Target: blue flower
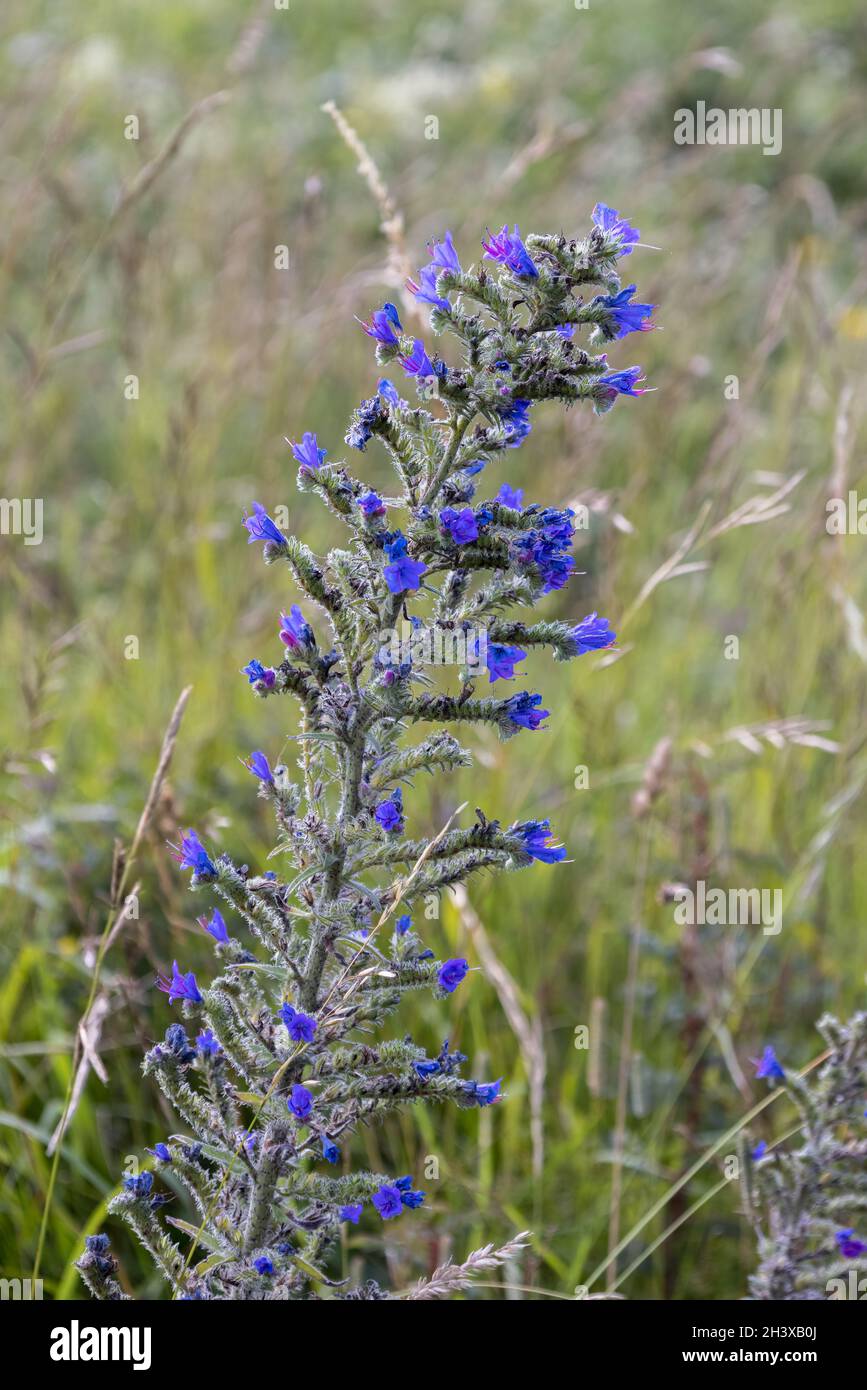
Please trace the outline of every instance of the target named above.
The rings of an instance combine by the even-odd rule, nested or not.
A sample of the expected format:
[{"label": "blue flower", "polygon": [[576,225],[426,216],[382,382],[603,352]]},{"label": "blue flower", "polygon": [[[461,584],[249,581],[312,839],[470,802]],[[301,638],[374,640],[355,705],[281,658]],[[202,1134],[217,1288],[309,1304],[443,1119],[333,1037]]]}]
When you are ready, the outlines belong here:
[{"label": "blue flower", "polygon": [[410,915],[405,914],[397,918],[395,928],[397,935],[402,936],[406,934],[412,927],[412,919]]},{"label": "blue flower", "polygon": [[413,1191],[412,1186],[412,1179],[411,1174],[395,1181],[394,1186],[400,1193],[402,1205],[410,1209],[417,1209],[424,1204],[425,1193],[421,1191]]},{"label": "blue flower", "polygon": [[150,1153],[161,1162],[169,1164],[172,1163],[172,1158],[171,1153],[166,1144],[159,1142],[152,1149],[147,1147],[146,1151]]},{"label": "blue flower", "polygon": [[274,1273],[274,1268],[272,1260],[266,1256],[260,1256],[252,1261],[253,1268],[262,1276],[272,1276]]},{"label": "blue flower", "polygon": [[85,1246],[88,1251],[95,1255],[103,1255],[107,1254],[110,1248],[110,1241],[107,1235],[102,1233],[98,1234],[85,1236]]},{"label": "blue flower", "polygon": [[[514,667],[516,663],[526,658],[526,652],[518,647],[493,643],[488,643],[486,650],[486,663],[489,673],[489,683],[493,684],[500,679],[512,680],[515,674]],[[476,645],[477,655],[479,650],[479,643],[477,638]]]},{"label": "blue flower", "polygon": [[411,560],[406,553],[406,540],[399,532],[397,536],[385,550],[389,563],[384,566],[383,573],[390,592],[397,594],[408,591],[417,591],[420,585],[421,577],[428,567],[423,562]]},{"label": "blue flower", "polygon": [[450,305],[448,300],[438,295],[436,289],[436,282],[439,271],[432,264],[419,270],[419,282],[409,278],[406,282],[407,287],[419,302],[426,303],[443,310],[448,310]]},{"label": "blue flower", "polygon": [[350,1204],[340,1207],[338,1213],[340,1221],[347,1221],[357,1225],[362,1214],[363,1210],[363,1204]]},{"label": "blue flower", "polygon": [[180,847],[172,846],[173,856],[183,869],[192,869],[195,875],[205,878],[214,878],[218,875],[216,868],[193,830],[189,829],[186,834],[182,834]]},{"label": "blue flower", "polygon": [[482,1108],[494,1103],[500,1098],[501,1078],[496,1081],[489,1083],[482,1083],[474,1081],[467,1081],[464,1085],[465,1093],[469,1096]]},{"label": "blue flower", "polygon": [[185,975],[179,970],[177,961],[173,961],[173,978],[162,975],[157,976],[157,988],[168,994],[170,1003],[183,1001],[195,1004],[203,1003],[203,998],[198,988],[194,973],[190,972]]},{"label": "blue flower", "polygon": [[854,1235],[854,1228],[848,1228],[836,1232],[835,1236],[841,1255],[845,1257],[854,1259],[867,1252],[867,1245]]},{"label": "blue flower", "polygon": [[606,398],[613,401],[618,395],[639,396],[647,393],[648,388],[639,387],[637,383],[644,379],[641,367],[635,366],[627,369],[607,373],[600,376],[596,379],[596,385],[604,388]]},{"label": "blue flower", "polygon": [[253,516],[245,516],[243,524],[250,534],[248,544],[258,541],[273,542],[282,545],[286,545],[286,538],[279,530],[260,503],[253,502]]},{"label": "blue flower", "polygon": [[378,824],[386,831],[390,833],[401,833],[404,828],[402,793],[398,787],[389,799],[385,800],[378,805],[375,812],[375,818]]},{"label": "blue flower", "polygon": [[465,978],[469,970],[469,966],[467,960],[463,958],[453,958],[443,963],[439,968],[437,975],[438,984],[443,993],[450,994],[454,992],[457,987]]},{"label": "blue flower", "polygon": [[396,307],[391,302],[386,302],[381,309],[374,312],[369,320],[365,322],[358,320],[366,334],[380,344],[390,347],[397,347],[399,343],[394,331],[402,332],[402,328]]},{"label": "blue flower", "polygon": [[310,1114],[313,1108],[313,1099],[309,1090],[296,1082],[292,1087],[290,1096],[287,1100],[287,1106],[291,1113],[299,1120],[305,1120]]},{"label": "blue flower", "polygon": [[579,655],[595,650],[605,649],[612,646],[616,640],[616,634],[610,627],[606,619],[599,617],[596,611],[583,619],[572,628],[570,635],[572,640],[577,646]]},{"label": "blue flower", "polygon": [[[165,1031],[164,1044],[177,1062],[183,1065],[191,1063],[195,1058],[195,1051],[191,1047],[184,1027],[180,1024],[173,1024]],[[154,1051],[161,1052],[163,1045],[158,1045]]]},{"label": "blue flower", "polygon": [[435,374],[435,370],[428,357],[423,342],[415,338],[412,353],[399,355],[399,360],[407,376],[417,376],[423,378],[429,377]]},{"label": "blue flower", "polygon": [[391,381],[386,378],[381,378],[377,384],[377,393],[386,401],[393,406],[397,407],[402,404],[398,391]]},{"label": "blue flower", "polygon": [[292,604],[290,614],[282,613],[279,635],[281,642],[292,651],[302,647],[310,647],[314,645],[313,633],[300,608],[297,604]]},{"label": "blue flower", "polygon": [[488,234],[488,239],[482,241],[485,256],[506,266],[512,273],[521,278],[534,278],[539,275],[536,267],[525,247],[516,224],[512,233],[509,232],[508,224],[505,224],[500,232],[494,235]]},{"label": "blue flower", "polygon": [[204,916],[197,919],[199,925],[219,944],[228,944],[230,939],[225,922],[219,909],[214,909],[210,921]]},{"label": "blue flower", "polygon": [[637,287],[633,284],[620,291],[616,296],[598,296],[591,302],[608,308],[613,323],[614,331],[610,331],[610,326],[599,325],[603,330],[603,336],[607,339],[620,339],[635,331],[650,331],[654,325],[643,321],[649,318],[656,306],[644,303],[630,303],[630,299]]},{"label": "blue flower", "polygon": [[761,1059],[750,1059],[756,1068],[756,1079],[765,1079],[782,1080],[785,1076],[784,1070],[776,1056],[773,1046],[766,1044]]},{"label": "blue flower", "polygon": [[289,1003],[284,1003],[280,1010],[280,1015],[287,1029],[290,1039],[295,1042],[311,1042],[316,1032],[317,1022],[315,1018],[307,1014],[296,1011]]},{"label": "blue flower", "polygon": [[244,763],[245,767],[262,782],[273,785],[274,778],[267,758],[263,752],[255,750]]},{"label": "blue flower", "polygon": [[330,1164],[335,1164],[339,1161],[340,1155],[340,1149],[335,1143],[323,1135],[321,1138],[323,1158]]},{"label": "blue flower", "polygon": [[508,483],[503,483],[498,492],[495,500],[499,502],[504,506],[519,511],[523,508],[523,489],[513,489]]},{"label": "blue flower", "polygon": [[358,505],[365,517],[369,519],[375,518],[385,514],[386,508],[382,500],[374,491],[370,491],[359,499]]},{"label": "blue flower", "polygon": [[551,837],[550,820],[546,819],[541,821],[530,821],[514,826],[513,831],[523,839],[523,851],[536,861],[548,864],[562,862],[566,856],[566,847],[548,847],[547,842]]},{"label": "blue flower", "polygon": [[425,1059],[413,1062],[413,1067],[421,1079],[425,1079],[440,1072],[441,1068],[440,1062],[436,1060]]},{"label": "blue flower", "polygon": [[640,240],[640,232],[636,229],[632,228],[626,219],[621,217],[616,210],[602,203],[597,203],[593,210],[592,219],[595,225],[602,231],[620,239],[621,245],[618,255],[625,256],[631,254],[635,243]]},{"label": "blue flower", "polygon": [[220,1045],[213,1033],[210,1029],[205,1029],[197,1036],[196,1041],[197,1046],[201,1055],[206,1056],[214,1056],[222,1050]]},{"label": "blue flower", "polygon": [[541,704],[542,696],[524,691],[516,694],[509,699],[505,707],[505,711],[509,720],[520,727],[533,731],[537,730],[549,715],[550,711],[537,708]]},{"label": "blue flower", "polygon": [[498,411],[503,424],[507,440],[507,446],[511,448],[517,448],[529,434],[532,428],[529,418],[529,412],[533,402],[523,399],[517,399]]},{"label": "blue flower", "polygon": [[761,1140],[751,1152],[751,1156],[754,1161],[760,1160],[764,1155],[767,1149],[767,1141]]},{"label": "blue flower", "polygon": [[304,433],[301,444],[294,441],[290,441],[294,459],[305,469],[315,472],[324,461],[327,455],[327,450],[319,447],[316,434],[308,431]]},{"label": "blue flower", "polygon": [[137,1197],[146,1197],[150,1194],[153,1184],[153,1174],[146,1170],[137,1175],[126,1177],[123,1181],[123,1188]]},{"label": "blue flower", "polygon": [[472,508],[467,507],[459,511],[452,508],[446,508],[440,513],[439,520],[442,527],[448,531],[453,542],[459,545],[464,545],[478,539],[479,533],[475,515]]},{"label": "blue flower", "polygon": [[273,688],[276,678],[276,672],[271,668],[266,668],[257,660],[251,660],[242,670],[243,674],[247,675],[251,686],[261,682],[268,688]]},{"label": "blue flower", "polygon": [[381,1218],[385,1220],[392,1219],[400,1215],[403,1209],[403,1204],[400,1191],[395,1185],[385,1184],[373,1194],[372,1201]]}]

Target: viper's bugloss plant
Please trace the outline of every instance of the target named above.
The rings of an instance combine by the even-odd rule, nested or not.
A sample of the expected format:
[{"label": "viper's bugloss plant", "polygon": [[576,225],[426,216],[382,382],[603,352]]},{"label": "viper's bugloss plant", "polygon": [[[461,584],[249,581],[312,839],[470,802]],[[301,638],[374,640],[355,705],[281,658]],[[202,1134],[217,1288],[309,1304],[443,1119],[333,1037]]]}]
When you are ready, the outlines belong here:
[{"label": "viper's bugloss plant", "polygon": [[[334,1276],[328,1259],[343,1225],[416,1220],[426,1197],[414,1175],[375,1173],[352,1167],[352,1131],[421,1100],[484,1108],[501,1101],[501,1080],[463,1078],[464,1057],[445,1042],[434,1057],[407,1037],[383,1038],[382,1027],[408,990],[431,989],[444,1003],[469,984],[467,959],[436,960],[414,915],[415,907],[482,870],[555,865],[567,856],[545,816],[504,824],[477,811],[476,823],[427,838],[414,823],[412,785],[420,772],[444,777],[471,759],[451,730],[458,724],[493,724],[502,738],[534,735],[549,717],[539,694],[524,690],[502,695],[492,687],[523,679],[523,664],[538,647],[562,661],[612,645],[616,634],[596,613],[574,622],[533,619],[528,610],[571,578],[572,510],[525,499],[503,478],[483,486],[531,432],[534,413],[546,399],[608,411],[620,395],[642,395],[640,368],[612,369],[605,354],[580,347],[575,330],[586,327],[592,347],[650,328],[651,305],[631,303],[634,285],[622,291],[615,269],[639,236],[614,210],[599,205],[588,237],[521,236],[517,227],[486,235],[481,264],[464,270],[450,234],[430,246],[430,262],[407,287],[429,309],[432,333],[451,337],[458,351],[455,365],[405,329],[396,306],[387,302],[360,325],[374,343],[380,371],[396,368],[354,412],[344,440],[356,452],[383,445],[397,476],[395,495],[378,495],[309,430],[291,444],[301,492],[315,493],[349,533],[344,544],[320,558],[298,537],[285,535],[258,501],[243,523],[269,565],[284,562],[309,609],[293,603],[274,628],[284,659],[250,659],[242,671],[259,700],[291,696],[300,705],[299,778],[258,749],[243,760],[276,819],[275,871],[253,872],[186,831],[174,853],[195,891],[220,901],[198,920],[213,940],[218,969],[210,983],[175,964],[157,983],[187,1021],[173,1023],[144,1061],[188,1131],[155,1145],[156,1173],[190,1195],[195,1221],[173,1216],[149,1171],[127,1180],[109,1207],[128,1221],[178,1298],[306,1298],[318,1295]],[[100,1235],[79,1266],[96,1296],[118,1297],[114,1264]],[[458,650],[459,690],[435,691],[431,672]],[[357,1289],[336,1285],[335,1297],[373,1298],[385,1295],[370,1282]],[[412,725],[436,726],[411,742]]]},{"label": "viper's bugloss plant", "polygon": [[764,1140],[751,1149],[745,1144],[741,1154],[743,1204],[758,1236],[759,1266],[749,1282],[752,1298],[764,1300],[821,1300],[863,1297],[867,1275],[867,1136],[865,1132],[865,1096],[867,1092],[867,1014],[858,1013],[845,1026],[827,1014],[817,1024],[829,1051],[814,1077],[802,1077],[781,1062],[770,1046],[757,1061],[757,1074],[784,1089],[797,1110],[800,1122],[793,1141],[769,1148]]}]

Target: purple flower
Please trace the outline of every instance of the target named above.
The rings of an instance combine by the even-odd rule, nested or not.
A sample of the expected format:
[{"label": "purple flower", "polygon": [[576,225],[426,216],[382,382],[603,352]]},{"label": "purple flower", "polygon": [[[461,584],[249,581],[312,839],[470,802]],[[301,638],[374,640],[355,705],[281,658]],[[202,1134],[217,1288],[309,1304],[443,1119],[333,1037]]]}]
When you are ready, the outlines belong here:
[{"label": "purple flower", "polygon": [[219,944],[229,944],[229,935],[225,922],[219,909],[214,909],[210,921],[204,916],[197,919],[199,925]]},{"label": "purple flower", "polygon": [[191,829],[182,835],[180,847],[172,846],[173,856],[182,868],[192,870],[196,876],[213,878],[217,876],[217,870],[194,831]]},{"label": "purple flower", "polygon": [[565,847],[548,847],[547,842],[551,837],[550,820],[546,819],[542,821],[528,821],[512,828],[524,841],[523,850],[532,859],[542,863],[551,864],[564,861],[566,854]]},{"label": "purple flower", "polygon": [[835,1236],[841,1255],[847,1258],[856,1258],[867,1252],[867,1244],[855,1237],[853,1227],[838,1231]]},{"label": "purple flower", "polygon": [[638,381],[644,380],[641,367],[634,366],[627,369],[607,373],[600,376],[596,379],[596,385],[601,386],[605,389],[606,398],[612,401],[620,394],[631,396],[639,396],[647,393],[648,389],[637,386]]},{"label": "purple flower", "polygon": [[284,1003],[280,1010],[280,1015],[287,1029],[290,1039],[295,1042],[311,1042],[316,1032],[317,1024],[315,1017],[296,1011],[290,1004]]},{"label": "purple flower", "polygon": [[274,1267],[270,1258],[266,1256],[261,1256],[252,1261],[253,1268],[262,1276],[272,1276],[274,1273]]},{"label": "purple flower", "polygon": [[785,1072],[776,1055],[773,1046],[766,1044],[761,1059],[749,1059],[756,1068],[756,1079],[765,1079],[782,1080],[785,1076]]},{"label": "purple flower", "polygon": [[444,239],[440,241],[434,241],[428,244],[428,250],[432,261],[419,272],[420,285],[411,280],[407,280],[407,286],[417,299],[443,309],[449,309],[449,301],[436,293],[436,281],[440,272],[447,271],[461,275],[462,270],[450,231],[446,231]]},{"label": "purple flower", "polygon": [[568,341],[573,338],[576,324],[569,322],[561,324],[557,325],[555,331],[563,340]]},{"label": "purple flower", "polygon": [[358,505],[365,517],[369,519],[379,517],[385,514],[386,508],[382,500],[375,492],[371,491],[359,499]]},{"label": "purple flower", "polygon": [[385,1184],[373,1194],[372,1201],[381,1218],[385,1220],[393,1219],[402,1213],[403,1207],[400,1190],[394,1185]]},{"label": "purple flower", "polygon": [[616,210],[602,203],[597,203],[593,210],[592,219],[595,225],[602,231],[619,238],[621,242],[620,256],[625,256],[631,254],[635,243],[639,242],[640,232],[636,229],[632,228],[626,219],[621,217]]},{"label": "purple flower", "polygon": [[630,299],[637,287],[633,284],[620,291],[616,296],[598,296],[593,303],[602,305],[609,310],[615,329],[613,333],[606,331],[604,337],[609,338],[620,339],[635,331],[650,331],[654,325],[643,321],[649,318],[656,306],[644,303],[629,303]]},{"label": "purple flower", "polygon": [[436,1060],[425,1059],[413,1062],[413,1066],[420,1078],[424,1080],[431,1076],[436,1074],[441,1070],[441,1066],[440,1062]]},{"label": "purple flower", "polygon": [[767,1141],[761,1140],[751,1152],[751,1156],[754,1161],[760,1160],[764,1155],[767,1149]]},{"label": "purple flower", "polygon": [[513,489],[508,483],[503,483],[500,488],[495,500],[499,502],[504,506],[519,511],[523,508],[523,489]]},{"label": "purple flower", "polygon": [[340,1207],[338,1215],[341,1221],[347,1221],[357,1225],[362,1214],[363,1210],[363,1204],[351,1204]]},{"label": "purple flower", "polygon": [[273,688],[276,678],[276,672],[271,668],[265,668],[259,661],[254,659],[249,662],[242,670],[242,674],[246,674],[251,685],[261,682],[268,688]]},{"label": "purple flower", "polygon": [[324,1135],[321,1138],[323,1158],[329,1163],[333,1165],[339,1161],[340,1155],[340,1151],[339,1147]]},{"label": "purple flower", "polygon": [[153,1174],[149,1171],[145,1170],[139,1174],[126,1177],[123,1181],[123,1185],[124,1189],[132,1193],[137,1197],[146,1197],[150,1194],[153,1184]]},{"label": "purple flower", "polygon": [[440,989],[446,994],[451,994],[464,979],[469,971],[469,966],[467,960],[463,958],[453,958],[443,963],[438,970],[437,979]]},{"label": "purple flower", "polygon": [[214,1056],[222,1050],[221,1046],[210,1029],[205,1029],[196,1037],[196,1043],[200,1053],[204,1056]]},{"label": "purple flower", "polygon": [[302,646],[307,647],[313,646],[314,642],[312,630],[304,618],[302,611],[297,604],[293,604],[289,615],[282,613],[279,635],[281,642],[292,651]]},{"label": "purple flower", "polygon": [[402,936],[406,934],[412,927],[412,919],[410,915],[406,914],[397,918],[395,927],[397,935]]},{"label": "purple flower", "polygon": [[399,360],[407,376],[429,377],[435,374],[435,370],[428,357],[423,342],[415,338],[412,353],[399,355]]},{"label": "purple flower", "polygon": [[505,707],[506,715],[510,721],[523,728],[533,731],[537,730],[549,715],[550,711],[537,708],[541,704],[542,696],[524,691],[518,693],[509,699]]},{"label": "purple flower", "polygon": [[303,1121],[309,1116],[313,1108],[313,1099],[309,1090],[296,1082],[292,1087],[290,1096],[287,1100],[287,1106],[290,1111],[298,1120]]},{"label": "purple flower", "polygon": [[430,265],[419,270],[419,280],[407,279],[406,286],[419,302],[429,304],[439,309],[448,310],[450,305],[448,300],[438,295],[436,289],[436,283],[438,272],[436,266]]},{"label": "purple flower", "polygon": [[157,975],[157,985],[160,990],[168,994],[170,1003],[184,1001],[195,1004],[203,1003],[203,998],[198,988],[194,973],[190,972],[185,975],[179,970],[177,962],[173,961],[173,974],[171,979],[164,975]]},{"label": "purple flower", "polygon": [[446,508],[440,514],[439,520],[442,527],[448,531],[453,542],[459,545],[467,544],[478,539],[479,532],[474,512],[469,506],[459,511],[452,508]]},{"label": "purple flower", "polygon": [[260,751],[254,751],[244,763],[245,767],[263,783],[273,784],[274,779],[267,757]]},{"label": "purple flower", "polygon": [[488,239],[482,242],[485,256],[497,262],[505,264],[512,273],[521,278],[537,278],[538,272],[521,239],[517,223],[514,227],[513,232],[509,232],[508,224],[505,224],[500,232],[494,235],[488,234]]},{"label": "purple flower", "polygon": [[286,545],[286,538],[279,530],[260,503],[253,502],[253,516],[245,515],[243,524],[250,534],[248,544],[258,541],[273,542],[282,545]]},{"label": "purple flower", "polygon": [[465,1092],[482,1108],[494,1103],[500,1098],[502,1079],[489,1083],[481,1083],[473,1081],[467,1081],[464,1086]]},{"label": "purple flower", "polygon": [[383,573],[390,592],[397,594],[408,591],[417,591],[420,585],[421,576],[426,572],[427,567],[425,563],[411,560],[406,553],[407,545],[405,537],[399,534],[385,550],[389,563],[384,566]]},{"label": "purple flower", "polygon": [[394,331],[402,332],[402,328],[396,307],[391,302],[386,302],[381,309],[374,312],[369,320],[365,322],[358,320],[366,334],[380,344],[390,347],[397,347],[399,343]]},{"label": "purple flower", "polygon": [[375,812],[375,818],[378,824],[386,831],[390,833],[401,833],[404,828],[402,793],[398,787],[389,799],[385,800],[378,805]]},{"label": "purple flower", "polygon": [[294,441],[290,441],[294,458],[303,468],[314,472],[321,466],[327,455],[327,450],[319,448],[316,433],[305,432],[300,445]]},{"label": "purple flower", "polygon": [[570,636],[577,646],[579,655],[585,654],[590,651],[605,649],[612,646],[616,640],[616,634],[610,627],[606,619],[599,617],[596,611],[583,619],[572,628]]},{"label": "purple flower", "polygon": [[163,1143],[159,1141],[152,1149],[147,1147],[146,1151],[152,1154],[158,1161],[169,1164],[172,1163],[172,1158],[171,1153],[167,1146]]},{"label": "purple flower", "polygon": [[[514,667],[516,663],[526,658],[526,652],[518,647],[493,643],[488,643],[486,651],[486,662],[489,673],[489,683],[493,684],[500,679],[513,679],[515,674]],[[476,647],[477,655],[479,650],[479,643],[477,638]]]}]

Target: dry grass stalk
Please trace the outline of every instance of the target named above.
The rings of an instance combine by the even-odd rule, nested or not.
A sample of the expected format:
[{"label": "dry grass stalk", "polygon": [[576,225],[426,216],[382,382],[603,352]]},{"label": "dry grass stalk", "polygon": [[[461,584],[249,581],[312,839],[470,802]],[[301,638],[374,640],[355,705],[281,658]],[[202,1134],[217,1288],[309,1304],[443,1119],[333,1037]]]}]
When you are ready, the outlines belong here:
[{"label": "dry grass stalk", "polygon": [[462,1264],[456,1265],[450,1261],[438,1267],[428,1279],[419,1280],[405,1296],[406,1300],[421,1301],[448,1296],[469,1286],[477,1275],[497,1268],[514,1258],[527,1247],[529,1230],[520,1233],[505,1245],[496,1250],[491,1243],[470,1254]]}]

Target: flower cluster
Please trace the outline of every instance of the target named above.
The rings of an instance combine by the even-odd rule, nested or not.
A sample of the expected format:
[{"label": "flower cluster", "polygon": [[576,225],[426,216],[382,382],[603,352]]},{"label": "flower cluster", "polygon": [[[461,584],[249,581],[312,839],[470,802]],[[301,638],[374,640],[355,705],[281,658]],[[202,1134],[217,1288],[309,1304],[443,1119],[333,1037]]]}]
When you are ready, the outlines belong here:
[{"label": "flower cluster", "polygon": [[[448,774],[471,760],[449,725],[489,723],[505,738],[542,729],[550,716],[541,695],[524,689],[499,695],[544,648],[563,661],[612,646],[617,635],[596,612],[577,620],[534,620],[531,611],[547,594],[564,589],[573,573],[573,514],[567,507],[531,502],[502,477],[479,498],[478,491],[532,432],[534,414],[547,399],[607,411],[619,395],[642,395],[640,369],[611,370],[606,356],[579,345],[582,327],[593,345],[647,330],[652,309],[619,285],[616,262],[634,250],[639,234],[612,209],[598,205],[586,237],[522,236],[517,226],[485,235],[479,264],[464,269],[450,232],[429,247],[429,260],[407,289],[430,313],[431,332],[452,339],[456,360],[406,330],[397,307],[388,301],[359,323],[376,348],[378,384],[354,412],[344,440],[361,454],[375,441],[385,450],[397,474],[394,496],[381,496],[306,430],[291,446],[300,491],[317,495],[348,532],[346,543],[322,556],[280,529],[258,501],[243,522],[268,564],[286,563],[300,599],[276,620],[270,665],[254,656],[241,668],[256,698],[293,697],[300,709],[297,775],[259,749],[241,760],[273,812],[282,873],[252,870],[185,831],[174,854],[194,890],[217,899],[198,922],[213,944],[217,966],[209,983],[175,963],[157,986],[184,1015],[146,1055],[144,1071],[160,1085],[185,1130],[153,1145],[156,1172],[189,1197],[193,1221],[165,1213],[150,1170],[126,1180],[110,1206],[131,1224],[177,1298],[310,1298],[333,1280],[331,1254],[344,1226],[377,1216],[383,1223],[419,1209],[426,1198],[412,1174],[397,1178],[352,1167],[353,1131],[423,1099],[482,1109],[500,1102],[502,1080],[465,1079],[460,1073],[467,1059],[444,1042],[436,1057],[407,1037],[382,1038],[383,1024],[410,990],[430,989],[447,1009],[473,969],[463,955],[441,961],[415,928],[412,908],[481,871],[558,865],[567,855],[545,817],[502,823],[477,812],[475,824],[447,828],[432,841],[421,832],[411,792],[418,773]],[[467,634],[485,633],[485,659],[463,673],[459,693],[439,690],[417,659],[391,660],[380,641],[403,615],[418,631]],[[99,1297],[102,1245],[83,1256],[82,1271]],[[337,1297],[383,1297],[370,1282]],[[419,403],[405,401],[388,371],[414,389]],[[428,726],[414,744],[408,736],[413,725]]]}]

